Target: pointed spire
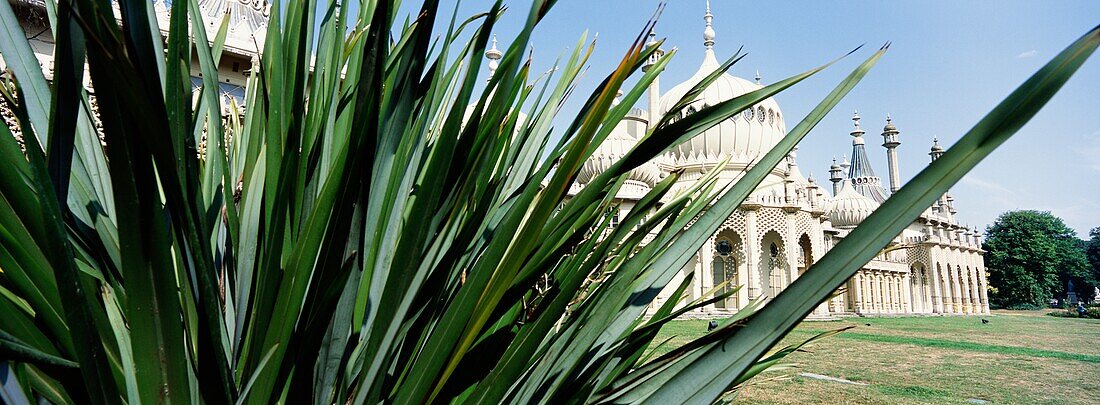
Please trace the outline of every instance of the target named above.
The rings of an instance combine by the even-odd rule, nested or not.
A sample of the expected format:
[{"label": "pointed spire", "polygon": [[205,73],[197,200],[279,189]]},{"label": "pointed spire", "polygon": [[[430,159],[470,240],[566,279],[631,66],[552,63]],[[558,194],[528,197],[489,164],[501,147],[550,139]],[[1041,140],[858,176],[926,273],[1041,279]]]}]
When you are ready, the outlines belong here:
[{"label": "pointed spire", "polygon": [[759,70],[757,68],[756,72],[755,79],[756,84],[762,84],[762,80],[761,75]]},{"label": "pointed spire", "polygon": [[706,2],[706,12],[704,16],[704,20],[706,24],[703,36],[704,38],[704,44],[707,49],[712,49],[715,42],[715,37],[716,35],[712,25],[713,16],[710,9],[710,1],[708,0]]},{"label": "pointed spire", "polygon": [[845,170],[847,170],[851,165],[846,154],[842,154],[842,160],[840,164],[840,167]]},{"label": "pointed spire", "polygon": [[861,117],[859,116],[858,111],[855,111],[851,119],[852,119],[854,123],[854,128],[850,134],[853,138],[853,145],[860,145],[864,143],[864,141],[862,137],[865,132],[861,127],[860,121]]},{"label": "pointed spire", "polygon": [[615,97],[612,102],[612,106],[616,106],[620,104],[621,102],[621,98],[624,93],[623,92],[620,88],[617,92]]},{"label": "pointed spire", "polygon": [[498,61],[502,58],[502,53],[497,47],[497,39],[496,34],[493,35],[492,43],[491,48],[485,51],[485,57],[491,61],[488,64],[490,72],[489,79],[491,79],[499,65]]}]

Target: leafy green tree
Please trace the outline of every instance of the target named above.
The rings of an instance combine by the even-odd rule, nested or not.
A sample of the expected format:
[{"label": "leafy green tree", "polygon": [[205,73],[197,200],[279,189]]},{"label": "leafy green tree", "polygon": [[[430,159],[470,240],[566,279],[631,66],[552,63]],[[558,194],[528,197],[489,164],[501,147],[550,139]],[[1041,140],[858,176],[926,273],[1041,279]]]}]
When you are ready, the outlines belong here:
[{"label": "leafy green tree", "polygon": [[1089,266],[1074,230],[1070,228],[1059,218],[1046,211],[1021,210],[1003,213],[986,231],[987,235],[985,261],[988,270],[993,302],[1004,307],[1025,306],[1044,306],[1053,297],[1065,297],[1065,286],[1072,280],[1079,292],[1092,281]]},{"label": "leafy green tree", "polygon": [[1095,296],[1095,287],[1100,286],[1100,226],[1090,230],[1090,239],[1083,241],[1086,257],[1091,267],[1091,283],[1092,287],[1087,292],[1092,299],[1100,298]]}]

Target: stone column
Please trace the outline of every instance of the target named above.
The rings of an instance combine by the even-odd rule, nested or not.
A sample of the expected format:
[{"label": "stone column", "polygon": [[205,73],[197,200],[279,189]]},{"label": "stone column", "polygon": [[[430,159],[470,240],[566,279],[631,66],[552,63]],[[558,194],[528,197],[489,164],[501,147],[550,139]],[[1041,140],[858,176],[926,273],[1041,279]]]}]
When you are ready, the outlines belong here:
[{"label": "stone column", "polygon": [[[742,287],[735,295],[738,309],[744,308],[748,305],[749,297],[748,299],[749,272],[747,269],[750,258],[746,257],[737,261],[737,266],[736,275],[738,285]],[[736,249],[746,249],[746,244],[743,240],[740,246],[734,248]],[[737,257],[738,251],[735,251],[733,255]]]},{"label": "stone column", "polygon": [[943,295],[943,313],[948,314],[954,314],[953,295],[951,287],[951,281],[950,268],[944,269],[941,264],[937,264],[937,268],[940,270]]},{"label": "stone column", "polygon": [[861,270],[862,276],[861,285],[860,287],[863,292],[863,305],[862,305],[864,313],[874,313],[874,304],[873,275],[865,270]]},{"label": "stone column", "polygon": [[885,304],[886,300],[885,281],[883,275],[879,272],[876,271],[876,277],[875,275],[876,283],[876,313],[885,313],[886,309]]},{"label": "stone column", "polygon": [[748,281],[746,285],[749,300],[755,299],[761,295],[761,286],[758,273],[761,248],[757,228],[757,217],[759,205],[742,205],[745,210],[745,215],[746,225],[744,245],[746,249],[746,270]]},{"label": "stone column", "polygon": [[922,290],[924,295],[924,306],[923,311],[926,313],[934,313],[933,296],[933,288],[931,278],[931,269],[923,269],[921,273]]},{"label": "stone column", "polygon": [[957,271],[959,271],[960,275],[960,281],[962,285],[961,287],[963,292],[962,297],[964,311],[968,314],[973,314],[971,296],[970,280],[966,270],[957,267]]},{"label": "stone column", "polygon": [[920,294],[919,287],[916,283],[918,278],[911,268],[910,268],[909,272],[904,275],[907,294],[907,298],[909,303],[908,313],[918,313],[919,311],[920,301],[917,294]]},{"label": "stone column", "polygon": [[953,305],[957,314],[963,314],[963,304],[962,297],[963,295],[961,287],[959,271],[957,264],[949,264],[949,272],[951,276],[952,288],[952,299]]},{"label": "stone column", "polygon": [[896,273],[891,275],[892,280],[892,284],[894,288],[894,304],[892,305],[896,313],[903,313],[905,305],[905,299],[903,294],[902,277]]},{"label": "stone column", "polygon": [[889,313],[894,313],[894,301],[897,299],[894,296],[892,275],[888,273],[884,272],[882,275],[884,286],[884,312]]},{"label": "stone column", "polygon": [[970,267],[968,274],[971,286],[970,295],[971,293],[972,301],[973,313],[978,314],[982,314],[982,309],[981,298],[978,289],[978,283],[977,279],[976,270],[974,267]]},{"label": "stone column", "polygon": [[[695,279],[693,283],[693,299],[698,299],[705,293],[711,290],[716,284],[713,278],[714,256],[714,249],[716,241],[716,236],[712,235],[704,244],[699,253],[702,264],[698,267]],[[703,308],[701,312],[713,312],[716,308],[714,304],[710,304]]]},{"label": "stone column", "polygon": [[864,314],[863,303],[863,294],[862,289],[863,275],[861,271],[857,271],[850,283],[853,293],[854,298],[853,303],[853,309],[856,314]]},{"label": "stone column", "polygon": [[936,249],[932,247],[928,247],[929,251],[930,260],[928,264],[929,268],[927,271],[930,276],[929,282],[930,290],[929,292],[932,305],[932,313],[944,313],[943,296],[943,292],[939,281],[941,276],[937,264]]},{"label": "stone column", "polygon": [[904,313],[911,313],[916,312],[914,306],[915,301],[913,298],[912,279],[910,273],[905,273],[902,277],[902,285],[904,292],[901,296],[906,300],[902,308]]}]

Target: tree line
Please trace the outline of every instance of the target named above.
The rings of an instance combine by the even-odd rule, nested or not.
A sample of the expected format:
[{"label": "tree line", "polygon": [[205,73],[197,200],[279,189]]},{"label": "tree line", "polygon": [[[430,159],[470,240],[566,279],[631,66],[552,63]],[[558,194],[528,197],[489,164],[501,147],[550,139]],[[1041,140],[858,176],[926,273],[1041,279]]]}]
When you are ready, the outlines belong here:
[{"label": "tree line", "polygon": [[1063,220],[1046,211],[1020,210],[1003,213],[986,229],[985,258],[992,304],[1003,308],[1022,309],[1048,306],[1052,300],[1065,301],[1071,288],[1080,300],[1091,302],[1096,299],[1095,292],[1100,283],[1100,227],[1092,228],[1086,241],[1078,238],[1076,231],[1066,225]]}]

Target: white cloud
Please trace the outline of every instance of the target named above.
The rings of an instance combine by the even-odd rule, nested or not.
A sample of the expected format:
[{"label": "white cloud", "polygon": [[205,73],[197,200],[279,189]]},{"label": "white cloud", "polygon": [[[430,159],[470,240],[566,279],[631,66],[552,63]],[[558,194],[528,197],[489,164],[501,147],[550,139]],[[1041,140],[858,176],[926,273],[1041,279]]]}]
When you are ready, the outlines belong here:
[{"label": "white cloud", "polygon": [[1038,51],[1033,49],[1028,51],[1023,52],[1016,56],[1016,58],[1020,59],[1029,58],[1037,56],[1038,52]]},{"label": "white cloud", "polygon": [[1004,186],[998,183],[981,179],[971,175],[966,175],[961,181],[966,184],[989,191],[1007,194],[1014,194],[1011,190]]}]

